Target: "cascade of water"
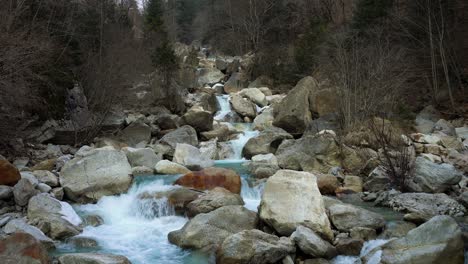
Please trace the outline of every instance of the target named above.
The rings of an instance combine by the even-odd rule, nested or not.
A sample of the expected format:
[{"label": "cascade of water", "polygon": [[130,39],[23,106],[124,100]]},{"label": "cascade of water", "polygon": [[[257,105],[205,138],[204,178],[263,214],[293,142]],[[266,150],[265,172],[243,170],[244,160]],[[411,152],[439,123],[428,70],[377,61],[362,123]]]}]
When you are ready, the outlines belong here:
[{"label": "cascade of water", "polygon": [[165,192],[175,187],[166,183],[162,180],[155,180],[140,184],[134,184],[126,195],[102,197],[97,204],[82,205],[75,207],[77,211],[85,215],[89,214],[98,215],[103,218],[104,224],[96,227],[88,226],[84,228],[82,236],[90,237],[96,240],[105,251],[115,254],[120,254],[128,257],[132,263],[137,264],[153,263],[157,264],[170,263],[203,263],[207,260],[194,260],[198,257],[171,244],[167,240],[167,236],[170,231],[180,229],[187,221],[185,217],[175,216],[174,209],[168,203],[167,198],[147,198],[148,195]]},{"label": "cascade of water", "polygon": [[244,147],[248,141],[250,139],[257,136],[259,132],[255,130],[252,130],[252,124],[250,123],[238,123],[234,126],[241,131],[243,131],[238,135],[237,139],[231,140],[230,143],[233,151],[233,155],[230,158],[234,160],[242,160],[242,151]]},{"label": "cascade of water", "polygon": [[216,120],[223,120],[227,115],[231,113],[231,108],[229,100],[230,99],[229,95],[218,95],[216,97],[219,109],[220,109],[217,113],[214,118]]},{"label": "cascade of water", "polygon": [[[374,240],[372,240],[365,242],[362,249],[361,250],[360,255],[359,257],[349,256],[338,256],[334,258],[331,262],[331,263],[336,264],[356,264],[361,263],[360,257],[362,257],[366,255],[374,249],[383,245],[384,244],[388,242],[388,240],[378,239]],[[371,264],[376,264],[380,263],[381,256],[382,252],[381,250],[378,250],[369,258],[368,263]]]},{"label": "cascade of water", "polygon": [[245,203],[245,207],[250,210],[255,211],[257,211],[258,207],[259,206],[264,187],[264,183],[262,183],[252,187],[245,177],[242,177],[241,181],[242,183],[241,191],[241,195]]}]

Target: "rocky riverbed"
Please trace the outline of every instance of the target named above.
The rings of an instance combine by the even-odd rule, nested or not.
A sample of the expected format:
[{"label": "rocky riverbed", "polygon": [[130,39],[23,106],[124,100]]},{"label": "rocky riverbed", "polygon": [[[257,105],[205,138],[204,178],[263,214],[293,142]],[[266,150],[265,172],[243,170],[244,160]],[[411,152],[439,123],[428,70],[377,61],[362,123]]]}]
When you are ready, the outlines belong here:
[{"label": "rocky riverbed", "polygon": [[[248,58],[201,58],[197,79],[202,88],[186,95],[187,111],[181,115],[173,114],[166,109],[157,107],[143,111],[118,111],[105,121],[118,132],[97,138],[88,147],[50,144],[59,134],[50,121],[31,134],[36,143],[28,145],[29,156],[0,158],[0,258],[8,263],[131,263],[135,264],[158,263],[284,263],[369,263],[464,263],[466,231],[465,216],[468,203],[467,175],[468,169],[468,128],[466,120],[447,120],[431,106],[426,107],[414,120],[414,131],[396,135],[403,140],[410,170],[404,179],[405,189],[400,191],[381,156],[385,154],[366,128],[343,135],[338,134],[334,95],[319,81],[312,77],[304,78],[286,95],[265,87],[271,84],[265,76],[249,83],[245,71]],[[402,153],[392,151],[389,160],[398,160]],[[378,119],[393,128],[391,121]]]}]

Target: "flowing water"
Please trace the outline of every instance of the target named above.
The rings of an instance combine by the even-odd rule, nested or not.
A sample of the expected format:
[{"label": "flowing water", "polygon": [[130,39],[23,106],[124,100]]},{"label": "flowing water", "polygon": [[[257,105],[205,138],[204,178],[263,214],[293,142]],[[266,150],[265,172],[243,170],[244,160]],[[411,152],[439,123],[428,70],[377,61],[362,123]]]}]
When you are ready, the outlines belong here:
[{"label": "flowing water", "polygon": [[[129,258],[133,264],[191,264],[214,263],[213,258],[197,251],[184,250],[168,242],[167,237],[169,232],[180,229],[187,222],[188,218],[176,215],[175,211],[164,197],[160,198],[141,199],[139,196],[150,193],[164,192],[178,187],[172,185],[180,175],[156,175],[136,177],[132,186],[126,194],[104,197],[99,200],[97,204],[79,205],[74,208],[81,216],[92,215],[98,215],[105,221],[102,225],[95,227],[89,226],[85,227],[81,236],[95,239],[100,247],[91,249],[77,248],[69,244],[60,244],[54,254],[56,255],[74,252],[97,252],[123,255]],[[242,176],[242,186],[241,195],[245,202],[245,207],[256,212],[263,189],[263,184],[254,185],[243,165],[242,150],[247,140],[259,133],[251,130],[250,124],[233,124],[241,132],[237,138],[230,142],[234,152],[230,160],[216,161],[216,166],[233,169]],[[221,120],[231,113],[228,96],[218,96],[220,111],[216,114],[216,119]]]}]

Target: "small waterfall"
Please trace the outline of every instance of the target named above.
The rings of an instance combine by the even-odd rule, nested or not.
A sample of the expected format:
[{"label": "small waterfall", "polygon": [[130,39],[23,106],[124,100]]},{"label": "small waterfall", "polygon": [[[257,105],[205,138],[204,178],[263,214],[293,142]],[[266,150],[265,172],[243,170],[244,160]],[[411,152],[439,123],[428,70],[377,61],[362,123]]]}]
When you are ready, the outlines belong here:
[{"label": "small waterfall", "polygon": [[[100,199],[97,204],[80,205],[75,208],[81,215],[98,215],[103,218],[105,224],[95,227],[89,226],[85,227],[81,235],[95,239],[106,252],[127,256],[133,264],[137,264],[190,263],[196,256],[168,242],[167,237],[169,232],[182,228],[188,219],[175,215],[174,210],[168,203],[167,199],[161,195],[153,195],[167,192],[175,187],[165,182],[166,176],[161,179],[151,175],[146,182],[135,182],[128,193],[117,196],[108,196]],[[200,263],[205,263],[203,259]]]},{"label": "small waterfall", "polygon": [[235,124],[235,126],[238,130],[243,131],[238,135],[237,139],[231,140],[230,143],[233,151],[233,155],[230,159],[237,160],[241,160],[243,159],[242,155],[242,151],[244,147],[248,141],[250,139],[257,136],[259,132],[260,131],[252,130],[252,124],[250,123],[239,123]]},{"label": "small waterfall", "polygon": [[160,217],[169,216],[175,216],[175,211],[174,207],[170,205],[166,197],[161,198],[144,198],[138,199],[135,203],[132,211],[137,217],[141,217],[147,219],[152,219]]},{"label": "small waterfall", "polygon": [[216,120],[223,120],[226,116],[230,114],[232,110],[231,111],[230,101],[229,103],[230,98],[229,95],[218,95],[216,97],[219,109],[220,109],[217,113],[214,118]]},{"label": "small waterfall", "polygon": [[[338,256],[334,258],[331,262],[333,264],[360,264],[361,262],[360,257],[362,257],[366,255],[374,249],[381,246],[386,243],[388,242],[388,240],[378,239],[374,240],[372,240],[365,242],[362,249],[361,250],[360,255],[359,257],[351,256]],[[368,263],[371,264],[376,264],[380,263],[382,251],[378,250],[369,258]]]},{"label": "small waterfall", "polygon": [[257,211],[260,203],[264,187],[264,183],[261,183],[252,187],[245,177],[244,178],[243,176],[241,180],[242,184],[241,191],[241,195],[245,203],[245,207],[250,210],[255,211]]}]

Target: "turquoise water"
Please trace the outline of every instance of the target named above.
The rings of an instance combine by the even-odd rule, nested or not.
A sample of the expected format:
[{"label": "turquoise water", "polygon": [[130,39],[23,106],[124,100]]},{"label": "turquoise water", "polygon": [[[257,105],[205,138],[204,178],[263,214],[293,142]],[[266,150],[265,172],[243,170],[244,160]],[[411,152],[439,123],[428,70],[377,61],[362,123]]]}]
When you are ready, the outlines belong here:
[{"label": "turquoise water", "polygon": [[[201,252],[182,249],[168,242],[167,237],[169,232],[180,229],[187,222],[188,218],[176,215],[164,198],[151,200],[148,204],[142,203],[138,196],[143,193],[163,192],[177,187],[172,184],[182,175],[153,175],[136,177],[132,186],[126,194],[104,197],[96,204],[80,205],[73,206],[80,216],[91,215],[98,215],[104,220],[104,224],[97,227],[86,226],[80,236],[93,238],[98,242],[99,247],[90,249],[78,248],[66,243],[60,244],[52,254],[57,255],[65,253],[88,252],[95,252],[117,254],[127,256],[133,264],[191,264],[214,263],[214,258]],[[243,161],[231,161],[225,162],[219,161],[215,166],[233,169],[241,175],[243,184],[241,193],[246,204],[246,208],[256,211],[259,202],[262,189],[262,185],[257,186],[253,185],[247,172],[243,166]]]}]

